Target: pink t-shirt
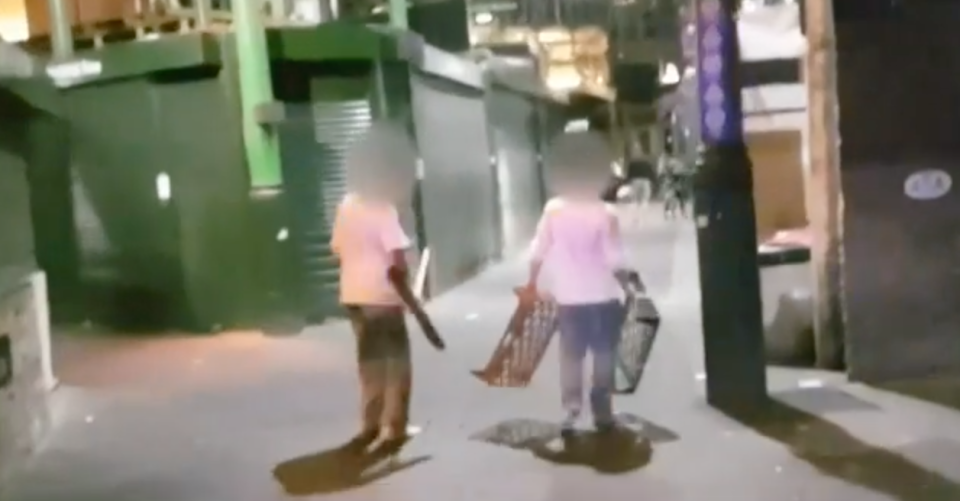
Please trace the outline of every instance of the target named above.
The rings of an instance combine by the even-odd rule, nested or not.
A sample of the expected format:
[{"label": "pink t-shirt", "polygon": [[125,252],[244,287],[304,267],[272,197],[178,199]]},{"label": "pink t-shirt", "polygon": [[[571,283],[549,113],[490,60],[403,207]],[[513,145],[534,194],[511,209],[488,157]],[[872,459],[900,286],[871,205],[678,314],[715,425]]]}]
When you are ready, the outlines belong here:
[{"label": "pink t-shirt", "polygon": [[533,259],[543,261],[544,287],[559,304],[587,304],[600,303],[621,298],[622,291],[614,275],[615,271],[624,265],[623,246],[616,217],[611,208],[601,201],[577,201],[554,198],[546,205],[533,244]]},{"label": "pink t-shirt", "polygon": [[365,201],[355,195],[347,195],[338,207],[332,232],[331,247],[340,259],[340,302],[346,305],[402,305],[402,301],[389,281],[387,273],[393,262],[393,251],[409,249],[411,243],[401,225],[396,208],[391,204]]}]

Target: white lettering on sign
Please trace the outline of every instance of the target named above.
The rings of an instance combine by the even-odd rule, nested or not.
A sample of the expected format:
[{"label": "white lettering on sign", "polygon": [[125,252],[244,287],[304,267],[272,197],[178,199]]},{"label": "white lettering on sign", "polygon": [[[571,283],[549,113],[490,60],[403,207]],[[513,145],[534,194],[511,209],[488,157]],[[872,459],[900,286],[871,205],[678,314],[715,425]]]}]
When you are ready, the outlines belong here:
[{"label": "white lettering on sign", "polygon": [[904,191],[907,197],[916,200],[932,200],[940,198],[947,194],[952,187],[952,178],[948,173],[942,170],[934,169],[926,169],[912,173],[904,182]]},{"label": "white lettering on sign", "polygon": [[725,97],[721,88],[716,83],[712,83],[707,89],[704,95],[705,102],[712,107],[721,107],[725,101]]},{"label": "white lettering on sign", "polygon": [[705,117],[705,124],[712,133],[719,136],[721,134],[726,123],[726,114],[722,108],[712,108],[707,111]]},{"label": "white lettering on sign", "polygon": [[723,62],[722,57],[718,54],[711,54],[704,57],[702,64],[705,75],[713,76],[719,78],[723,68]]}]

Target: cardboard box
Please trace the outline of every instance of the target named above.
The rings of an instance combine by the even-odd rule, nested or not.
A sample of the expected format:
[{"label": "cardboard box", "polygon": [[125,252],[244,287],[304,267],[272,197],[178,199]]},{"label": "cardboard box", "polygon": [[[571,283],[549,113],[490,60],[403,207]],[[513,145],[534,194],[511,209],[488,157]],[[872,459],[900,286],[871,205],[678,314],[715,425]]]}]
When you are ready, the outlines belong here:
[{"label": "cardboard box", "polygon": [[753,168],[754,196],[758,235],[763,239],[781,230],[807,226],[804,171],[802,165],[802,138],[800,130],[783,130],[747,133],[746,139]]}]

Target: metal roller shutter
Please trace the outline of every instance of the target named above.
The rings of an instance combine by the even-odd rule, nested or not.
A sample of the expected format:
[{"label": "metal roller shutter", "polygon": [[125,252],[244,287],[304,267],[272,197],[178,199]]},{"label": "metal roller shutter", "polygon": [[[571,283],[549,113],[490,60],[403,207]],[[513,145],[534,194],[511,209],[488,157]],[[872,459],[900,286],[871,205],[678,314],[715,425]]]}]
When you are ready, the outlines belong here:
[{"label": "metal roller shutter", "polygon": [[361,137],[372,123],[370,101],[368,100],[328,101],[315,100],[311,105],[288,105],[288,119],[281,127],[281,150],[286,188],[292,209],[291,236],[299,250],[302,272],[304,309],[310,319],[316,321],[336,314],[339,310],[339,266],[329,246],[336,207],[347,191],[344,156],[349,145]]},{"label": "metal roller shutter", "polygon": [[497,177],[501,211],[504,253],[516,253],[525,247],[534,234],[544,201],[542,175],[537,156],[539,146],[535,126],[536,114],[532,102],[525,97],[505,90],[492,89],[488,98],[488,106],[497,163]]},{"label": "metal roller shutter", "polygon": [[424,164],[420,189],[426,238],[432,253],[429,284],[433,294],[441,293],[469,278],[499,254],[496,182],[490,159],[491,149],[489,145],[485,104],[481,91],[415,73],[411,78],[413,113],[419,150]]}]

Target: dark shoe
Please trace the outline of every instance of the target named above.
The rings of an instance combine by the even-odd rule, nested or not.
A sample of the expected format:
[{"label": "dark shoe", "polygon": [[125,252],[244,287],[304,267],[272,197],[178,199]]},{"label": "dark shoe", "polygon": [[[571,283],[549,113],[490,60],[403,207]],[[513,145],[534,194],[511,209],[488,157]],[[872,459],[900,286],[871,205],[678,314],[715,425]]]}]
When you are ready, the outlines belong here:
[{"label": "dark shoe", "polygon": [[605,434],[613,434],[618,433],[624,431],[624,428],[620,422],[614,419],[608,420],[600,420],[595,423],[595,427],[598,433]]},{"label": "dark shoe", "polygon": [[392,434],[388,436],[378,438],[375,443],[370,446],[369,451],[371,455],[380,456],[391,456],[399,453],[402,448],[408,442],[411,437],[404,432],[400,434]]},{"label": "dark shoe", "polygon": [[561,421],[560,428],[561,437],[565,439],[569,439],[576,435],[576,425],[580,415],[579,411],[572,410],[567,412],[563,420]]},{"label": "dark shoe", "polygon": [[354,437],[347,443],[345,448],[349,450],[362,451],[366,449],[378,439],[379,434],[379,430],[375,429],[370,430],[365,430],[361,432]]}]

